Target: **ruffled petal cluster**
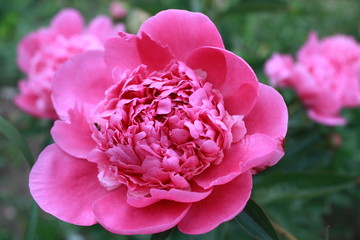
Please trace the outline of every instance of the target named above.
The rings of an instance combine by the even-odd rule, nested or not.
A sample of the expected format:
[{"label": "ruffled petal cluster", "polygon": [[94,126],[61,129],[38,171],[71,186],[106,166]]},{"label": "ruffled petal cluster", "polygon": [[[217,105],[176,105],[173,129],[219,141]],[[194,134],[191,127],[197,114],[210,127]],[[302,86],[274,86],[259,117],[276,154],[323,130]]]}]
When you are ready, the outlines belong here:
[{"label": "ruffled petal cluster", "polygon": [[360,45],[354,38],[344,35],[335,35],[319,40],[315,32],[312,32],[307,41],[298,52],[296,63],[290,55],[274,54],[267,62],[265,66],[265,72],[268,76],[272,85],[282,87],[290,87],[294,89],[306,107],[310,118],[317,122],[327,125],[343,125],[347,122],[340,114],[341,109],[348,107],[356,107],[360,105]]},{"label": "ruffled petal cluster", "polygon": [[283,98],[273,88],[259,83],[252,69],[243,59],[224,49],[222,39],[214,24],[205,15],[181,10],[165,10],[144,22],[137,35],[122,33],[107,40],[104,51],[90,51],[77,55],[65,63],[54,76],[52,101],[59,117],[51,131],[55,143],[47,147],[40,155],[30,174],[30,192],[42,209],[63,220],[77,225],[90,225],[98,223],[113,233],[122,234],[153,234],[177,226],[182,233],[201,234],[212,230],[220,224],[233,218],[244,208],[250,196],[252,187],[252,175],[276,163],[284,154],[283,143],[287,128],[287,110]]},{"label": "ruffled petal cluster", "polygon": [[106,38],[120,30],[124,30],[122,25],[112,26],[110,18],[103,16],[98,16],[90,22],[88,27],[84,27],[83,18],[77,10],[71,9],[64,9],[53,18],[49,27],[43,28],[29,34],[21,40],[18,49],[18,64],[21,70],[25,73],[27,78],[20,81],[19,86],[20,94],[15,98],[15,102],[18,107],[24,111],[36,117],[52,119],[58,119],[57,115],[51,101],[52,86],[52,80],[55,73],[63,63],[73,56],[88,50],[99,50],[104,48],[103,43]]}]

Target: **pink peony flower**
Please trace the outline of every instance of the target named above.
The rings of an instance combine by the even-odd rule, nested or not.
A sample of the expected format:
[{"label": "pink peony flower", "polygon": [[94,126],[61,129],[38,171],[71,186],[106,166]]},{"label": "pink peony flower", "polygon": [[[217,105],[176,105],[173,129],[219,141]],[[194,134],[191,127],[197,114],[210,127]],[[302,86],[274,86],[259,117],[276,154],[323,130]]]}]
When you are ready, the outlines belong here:
[{"label": "pink peony flower", "polygon": [[252,185],[252,174],[276,163],[285,154],[282,145],[287,128],[287,109],[281,95],[272,88],[258,82],[254,73],[247,63],[239,57],[224,49],[222,40],[214,24],[204,14],[178,10],[167,10],[160,13],[143,23],[137,35],[121,33],[119,37],[114,37],[107,40],[104,51],[90,51],[76,56],[63,65],[56,75],[53,84],[53,102],[60,119],[56,121],[51,131],[55,143],[47,147],[40,155],[31,172],[29,185],[32,195],[42,209],[65,221],[80,225],[90,225],[99,223],[111,232],[119,234],[149,234],[164,231],[177,225],[181,232],[192,234],[201,234],[210,231],[223,222],[230,220],[242,211],[250,196]]},{"label": "pink peony flower", "polygon": [[92,20],[86,29],[83,25],[83,18],[77,10],[71,9],[65,9],[58,13],[51,22],[50,27],[40,29],[27,35],[20,43],[18,49],[18,64],[22,71],[27,75],[27,79],[19,81],[20,94],[14,99],[17,106],[26,112],[34,116],[41,118],[57,119],[58,118],[50,98],[52,91],[51,84],[54,74],[59,67],[71,57],[87,50],[103,49],[103,43],[106,38],[113,33],[124,30],[123,25],[112,26],[111,20],[107,17],[103,16],[99,16]]},{"label": "pink peony flower", "polygon": [[313,120],[326,125],[342,125],[346,124],[346,120],[339,113],[342,108],[349,107],[355,107],[360,105],[360,45],[351,37],[343,35],[336,35],[324,38],[321,42],[318,39],[316,33],[312,32],[304,46],[299,50],[295,64],[291,56],[287,55],[274,54],[265,64],[265,72],[268,76],[272,85],[277,86],[284,87],[288,86],[294,88],[301,99],[308,109],[308,115]]}]

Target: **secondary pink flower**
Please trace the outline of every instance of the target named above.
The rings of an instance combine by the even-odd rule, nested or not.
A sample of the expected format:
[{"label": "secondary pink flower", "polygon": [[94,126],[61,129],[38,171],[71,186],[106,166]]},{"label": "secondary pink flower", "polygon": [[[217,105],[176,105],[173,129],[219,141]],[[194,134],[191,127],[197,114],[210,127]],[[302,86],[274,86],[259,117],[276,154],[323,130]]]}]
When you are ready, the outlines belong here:
[{"label": "secondary pink flower", "polygon": [[53,18],[49,27],[43,28],[29,34],[20,42],[18,49],[18,64],[22,71],[27,75],[27,79],[19,81],[20,94],[15,98],[15,102],[18,107],[30,114],[37,117],[54,119],[58,118],[51,101],[50,96],[52,92],[51,83],[55,72],[63,63],[73,56],[88,50],[103,49],[103,43],[106,38],[120,30],[124,30],[123,25],[112,26],[111,20],[107,17],[103,16],[99,16],[92,20],[86,29],[83,25],[83,18],[77,10],[71,9],[64,9]]},{"label": "secondary pink flower", "polygon": [[324,38],[321,42],[318,39],[316,33],[312,32],[305,44],[299,51],[297,55],[297,60],[296,64],[290,55],[286,55],[274,54],[267,62],[265,66],[265,72],[270,79],[270,83],[275,86],[294,88],[301,99],[308,109],[308,114],[311,119],[320,123],[328,125],[342,125],[346,124],[346,120],[339,113],[342,108],[349,107],[355,107],[360,105],[360,45],[351,37],[343,35],[336,35]]},{"label": "secondary pink flower", "polygon": [[119,234],[149,234],[164,231],[177,225],[181,232],[192,234],[200,234],[210,231],[223,222],[231,219],[241,212],[250,196],[252,185],[252,174],[276,163],[284,154],[282,145],[287,128],[287,110],[281,95],[270,87],[259,83],[254,73],[247,63],[239,57],[224,49],[222,40],[214,24],[203,14],[179,10],[166,10],[144,22],[137,35],[125,34],[108,39],[105,45],[105,51],[90,51],[76,56],[63,65],[56,75],[53,84],[53,102],[60,119],[56,121],[51,132],[55,142],[42,152],[30,174],[30,189],[32,195],[42,209],[65,221],[80,225],[90,225],[99,223],[111,232]]},{"label": "secondary pink flower", "polygon": [[127,10],[124,6],[122,2],[116,1],[114,1],[110,3],[109,10],[112,17],[116,19],[123,18],[127,15]]}]

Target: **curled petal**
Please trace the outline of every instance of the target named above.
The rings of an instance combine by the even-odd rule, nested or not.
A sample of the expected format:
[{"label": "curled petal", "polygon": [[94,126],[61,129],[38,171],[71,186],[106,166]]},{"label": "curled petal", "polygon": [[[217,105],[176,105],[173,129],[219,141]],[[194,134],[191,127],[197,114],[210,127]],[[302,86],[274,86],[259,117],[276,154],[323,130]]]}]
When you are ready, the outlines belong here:
[{"label": "curled petal", "polygon": [[211,47],[202,47],[193,51],[188,58],[187,61],[188,66],[194,69],[200,69],[206,72],[207,75],[206,80],[214,85],[212,86],[219,90],[223,96],[226,110],[233,115],[245,115],[251,110],[255,103],[258,96],[258,82],[255,74],[251,68],[243,59],[228,51],[223,49]]},{"label": "curled petal", "polygon": [[128,197],[127,202],[131,205],[135,207],[143,207],[148,206],[152,204],[161,200],[170,200],[183,203],[188,203],[197,202],[205,198],[211,193],[212,189],[205,191],[198,192],[193,189],[189,191],[178,189],[163,190],[159,189],[150,189],[151,198],[149,197],[143,197],[141,198],[137,197],[133,197],[129,194]]},{"label": "curled petal", "polygon": [[278,161],[284,154],[281,144],[282,142],[263,134],[255,134],[251,135],[248,135],[240,142],[232,144],[230,149],[225,151],[223,160],[219,165],[209,168],[200,175],[194,178],[195,182],[206,189],[229,182],[241,174],[253,168],[265,167],[265,165],[269,166]]},{"label": "curled petal", "polygon": [[171,52],[167,46],[166,47],[155,41],[148,35],[144,32],[142,32],[140,36],[142,37],[138,40],[138,42],[137,47],[140,55],[141,61],[143,64],[147,65],[147,68],[151,70],[161,70],[174,58]]},{"label": "curled petal", "polygon": [[55,121],[53,128],[51,130],[51,134],[55,142],[62,150],[71,155],[78,158],[86,158],[89,152],[96,147],[96,143],[93,140],[91,136],[92,132],[86,119],[82,111],[76,111],[76,109],[72,109],[70,112],[70,123],[63,121],[59,120]]}]

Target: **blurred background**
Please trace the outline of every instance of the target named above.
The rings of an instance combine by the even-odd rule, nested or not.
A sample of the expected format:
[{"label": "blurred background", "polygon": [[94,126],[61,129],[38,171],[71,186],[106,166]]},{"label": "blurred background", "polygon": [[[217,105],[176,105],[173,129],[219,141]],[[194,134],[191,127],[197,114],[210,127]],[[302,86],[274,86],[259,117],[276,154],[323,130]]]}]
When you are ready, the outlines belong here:
[{"label": "blurred background", "polygon": [[[278,232],[280,239],[299,240],[327,239],[336,240],[360,240],[360,109],[346,109],[342,113],[348,120],[348,125],[340,127],[326,127],[313,122],[309,119],[293,91],[286,89],[280,91],[288,105],[290,118],[284,158],[275,166],[255,176],[253,198],[265,209]],[[221,32],[226,48],[240,56],[252,66],[261,82],[268,83],[263,73],[264,62],[275,52],[295,54],[307,38],[309,31],[317,31],[320,37],[341,33],[351,35],[360,41],[360,0],[181,0],[125,0],[121,2],[127,11],[126,15],[113,21],[126,23],[127,32],[136,33],[142,21],[162,10],[172,8],[199,11],[209,16]],[[19,40],[31,31],[48,25],[51,18],[62,8],[77,8],[88,21],[99,14],[110,15],[109,8],[112,1],[106,0],[89,1],[83,0],[24,0],[18,1],[0,0],[0,115],[15,126],[27,141],[36,159],[39,153],[51,140],[49,132],[53,122],[32,118],[15,107],[12,101],[17,92],[17,82],[24,77],[16,65],[16,48]],[[0,134],[0,239],[24,239],[34,233],[34,239],[65,239],[69,240],[102,239],[150,239],[150,236],[123,236],[111,234],[98,226],[80,227],[62,222],[41,211],[30,219],[31,207],[33,202],[28,189],[28,176],[30,169],[22,155],[14,144]],[[223,224],[215,230],[204,235],[190,236],[175,232],[171,235],[171,239],[225,239],[242,240],[253,239],[233,221]]]}]

